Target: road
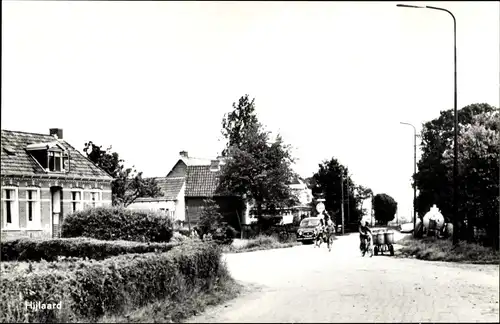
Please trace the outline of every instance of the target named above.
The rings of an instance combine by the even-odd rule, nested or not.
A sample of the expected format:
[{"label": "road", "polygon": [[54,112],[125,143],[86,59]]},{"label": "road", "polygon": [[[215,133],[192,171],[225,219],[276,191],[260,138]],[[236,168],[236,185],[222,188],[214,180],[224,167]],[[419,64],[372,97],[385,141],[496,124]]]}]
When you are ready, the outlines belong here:
[{"label": "road", "polygon": [[326,245],[316,249],[311,245],[299,246],[291,248],[224,255],[232,276],[246,286],[245,293],[226,304],[214,307],[187,321],[192,323],[257,322],[419,322],[429,321],[438,322],[499,322],[499,267],[494,265],[470,265],[422,261],[414,259],[404,259],[387,256],[361,257],[358,250],[358,235],[349,235],[336,239],[332,252],[328,252]]}]

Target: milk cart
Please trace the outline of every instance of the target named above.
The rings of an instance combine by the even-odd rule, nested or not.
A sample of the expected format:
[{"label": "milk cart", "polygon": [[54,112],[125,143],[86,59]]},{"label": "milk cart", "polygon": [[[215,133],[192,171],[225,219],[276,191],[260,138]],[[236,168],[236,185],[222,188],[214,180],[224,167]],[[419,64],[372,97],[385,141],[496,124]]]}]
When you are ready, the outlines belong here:
[{"label": "milk cart", "polygon": [[377,257],[378,253],[383,254],[383,252],[385,252],[389,251],[390,255],[393,256],[394,254],[394,232],[390,231],[378,231],[373,233],[372,237],[374,246],[374,253]]}]

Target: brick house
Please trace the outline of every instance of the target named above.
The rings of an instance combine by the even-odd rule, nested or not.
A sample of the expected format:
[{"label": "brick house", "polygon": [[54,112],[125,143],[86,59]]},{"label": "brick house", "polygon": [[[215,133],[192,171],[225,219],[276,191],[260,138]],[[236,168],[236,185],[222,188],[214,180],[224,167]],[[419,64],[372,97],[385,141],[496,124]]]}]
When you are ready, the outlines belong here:
[{"label": "brick house", "polygon": [[63,140],[63,130],[51,128],[49,134],[39,134],[5,130],[1,130],[1,230],[2,238],[11,237],[60,237],[60,225],[67,214],[88,207],[106,205],[111,205],[111,183],[113,179],[104,171],[90,161],[72,146]]}]

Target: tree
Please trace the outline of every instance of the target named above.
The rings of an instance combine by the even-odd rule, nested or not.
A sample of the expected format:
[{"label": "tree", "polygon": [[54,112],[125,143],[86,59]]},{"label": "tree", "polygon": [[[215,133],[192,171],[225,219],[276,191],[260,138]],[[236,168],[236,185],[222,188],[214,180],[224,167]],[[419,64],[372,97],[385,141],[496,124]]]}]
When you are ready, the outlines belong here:
[{"label": "tree", "polygon": [[338,162],[338,160],[333,157],[319,165],[319,170],[310,178],[306,179],[312,188],[313,194],[317,197],[321,197],[325,199],[325,209],[331,213],[338,225],[341,221],[342,191],[342,179],[343,177],[344,205],[344,211],[346,223],[351,223],[359,221],[364,214],[362,207],[363,200],[371,196],[371,189],[361,186],[355,184],[349,175],[347,168]]},{"label": "tree", "polygon": [[397,202],[390,196],[386,194],[378,194],[374,196],[373,201],[374,216],[377,222],[384,225],[393,220],[394,220],[397,209]]},{"label": "tree", "polygon": [[285,144],[282,138],[278,135],[274,141],[270,141],[270,135],[259,122],[255,113],[254,100],[248,101],[248,94],[239,99],[239,105],[233,104],[234,111],[224,116],[222,123],[222,132],[227,141],[225,152],[226,162],[222,167],[217,190],[217,194],[236,195],[255,202],[257,209],[257,215],[260,220],[264,209],[270,212],[277,212],[280,208],[297,204],[297,199],[288,185],[294,175],[291,166],[293,159],[290,146]]},{"label": "tree", "polygon": [[[416,205],[419,216],[423,217],[433,204],[437,204],[448,222],[454,218],[453,209],[453,136],[454,125],[452,109],[441,112],[439,117],[424,124],[421,134],[422,141],[421,145],[422,155],[418,165],[418,171],[415,177],[415,184],[420,191],[416,201]],[[476,175],[475,179],[467,170],[475,164],[476,171],[482,162],[481,169],[485,169],[489,164],[493,170],[498,169],[498,164],[493,164],[494,154],[489,159],[461,158],[464,153],[471,157],[477,149],[476,141],[483,138],[483,131],[479,131],[480,120],[488,119],[487,116],[493,115],[499,109],[484,103],[468,105],[458,111],[459,129],[459,192],[458,221],[460,225],[468,214],[478,206],[472,207],[469,194],[479,195],[477,190],[472,188],[479,188],[479,178],[486,176],[491,183],[498,182],[498,175],[495,179],[494,173],[489,175]],[[498,139],[498,124],[488,128],[490,133],[495,131]],[[491,140],[486,151],[494,152]],[[455,233],[460,233],[459,229],[454,229]],[[494,120],[489,124],[495,124]],[[498,189],[495,194],[498,196]],[[478,124],[472,127],[474,123]]]},{"label": "tree", "polygon": [[222,153],[223,156],[227,156],[229,148],[234,147],[240,147],[245,137],[248,130],[258,125],[258,119],[255,112],[255,99],[249,100],[249,95],[247,94],[239,99],[238,105],[233,102],[233,110],[230,112],[224,115],[222,122],[222,134],[227,141],[226,146]]},{"label": "tree", "polygon": [[115,206],[120,205],[126,207],[132,203],[138,198],[145,197],[158,197],[163,195],[161,189],[155,179],[152,178],[146,179],[142,177],[142,172],[138,172],[133,168],[125,168],[123,164],[123,160],[119,158],[119,154],[115,152],[111,152],[111,146],[106,150],[102,150],[102,146],[98,146],[90,140],[85,146],[83,150],[86,154],[87,158],[109,174],[114,179],[111,185],[112,189],[112,204]]},{"label": "tree", "polygon": [[[499,189],[499,180],[500,176],[498,163],[500,156],[500,142],[499,137],[500,113],[496,112],[486,112],[473,116],[471,124],[461,126],[459,144],[460,150],[458,155],[460,194],[460,213],[467,222],[467,234],[462,233],[469,241],[473,240],[473,226],[478,226],[486,229],[491,240],[490,244],[498,249]],[[449,148],[443,153],[443,161],[449,171],[453,162],[453,150]]]}]

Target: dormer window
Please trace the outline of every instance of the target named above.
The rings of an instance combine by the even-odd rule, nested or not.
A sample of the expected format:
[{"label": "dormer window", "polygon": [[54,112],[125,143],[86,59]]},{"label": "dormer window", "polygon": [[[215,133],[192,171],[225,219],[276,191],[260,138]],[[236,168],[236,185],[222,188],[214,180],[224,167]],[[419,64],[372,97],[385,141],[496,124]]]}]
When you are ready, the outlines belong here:
[{"label": "dormer window", "polygon": [[42,143],[38,144],[32,144],[27,147],[27,150],[43,169],[49,172],[65,172],[69,171],[69,157],[67,152],[60,144],[56,143]]},{"label": "dormer window", "polygon": [[49,155],[49,163],[48,165],[49,171],[54,172],[60,172],[65,170],[68,163],[68,156],[64,152],[54,151],[50,151],[50,149],[48,153]]}]

